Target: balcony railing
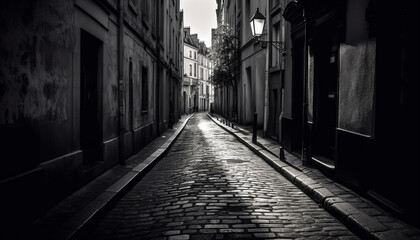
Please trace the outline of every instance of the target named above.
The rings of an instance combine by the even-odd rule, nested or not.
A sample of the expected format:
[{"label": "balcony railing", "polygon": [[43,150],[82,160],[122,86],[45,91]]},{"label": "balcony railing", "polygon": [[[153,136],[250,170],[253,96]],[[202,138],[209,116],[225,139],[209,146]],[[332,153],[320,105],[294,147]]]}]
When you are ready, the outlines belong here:
[{"label": "balcony railing", "polygon": [[183,85],[186,86],[194,86],[199,84],[199,80],[197,79],[190,78],[186,78],[184,77],[183,81]]}]

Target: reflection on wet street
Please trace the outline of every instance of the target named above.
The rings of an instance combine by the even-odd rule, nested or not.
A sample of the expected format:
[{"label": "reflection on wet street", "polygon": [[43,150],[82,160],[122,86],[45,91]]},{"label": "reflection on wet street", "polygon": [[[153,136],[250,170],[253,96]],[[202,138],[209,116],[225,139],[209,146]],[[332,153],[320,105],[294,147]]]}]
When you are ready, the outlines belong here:
[{"label": "reflection on wet street", "polygon": [[96,239],[120,238],[127,239],[246,239],[265,238],[300,238],[315,237],[321,239],[344,237],[355,237],[345,227],[316,204],[312,200],[234,138],[215,124],[204,114],[196,114],[190,121],[170,151],[114,208],[88,237]]}]

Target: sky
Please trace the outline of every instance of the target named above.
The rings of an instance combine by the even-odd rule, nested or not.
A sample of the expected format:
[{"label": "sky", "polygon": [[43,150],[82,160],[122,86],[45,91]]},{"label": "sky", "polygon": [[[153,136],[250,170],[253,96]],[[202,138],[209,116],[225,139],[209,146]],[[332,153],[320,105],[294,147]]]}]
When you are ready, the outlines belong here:
[{"label": "sky", "polygon": [[216,4],[216,0],[180,0],[180,8],[183,9],[184,15],[184,27],[191,27],[191,34],[197,33],[200,41],[204,41],[207,47],[211,47],[211,29],[217,27],[216,13],[215,11],[217,6]]}]

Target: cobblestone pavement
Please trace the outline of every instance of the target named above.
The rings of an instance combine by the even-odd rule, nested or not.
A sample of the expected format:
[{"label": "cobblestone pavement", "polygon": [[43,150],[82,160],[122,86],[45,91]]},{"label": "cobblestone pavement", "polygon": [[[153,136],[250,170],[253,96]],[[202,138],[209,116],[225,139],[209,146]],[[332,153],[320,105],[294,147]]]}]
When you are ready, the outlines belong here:
[{"label": "cobblestone pavement", "polygon": [[283,177],[231,135],[216,125],[203,114],[196,114],[189,122],[168,154],[136,185],[120,201],[86,236],[86,239],[161,239],[170,240],[183,239],[342,239],[358,239],[349,230],[315,203],[300,190]]}]

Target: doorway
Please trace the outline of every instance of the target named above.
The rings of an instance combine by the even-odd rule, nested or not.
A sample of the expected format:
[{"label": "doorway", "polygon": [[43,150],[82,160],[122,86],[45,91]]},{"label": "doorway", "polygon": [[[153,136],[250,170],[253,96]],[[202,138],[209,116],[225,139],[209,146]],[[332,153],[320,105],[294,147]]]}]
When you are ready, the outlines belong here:
[{"label": "doorway", "polygon": [[278,141],[278,134],[279,134],[278,130],[279,118],[279,111],[280,113],[279,104],[278,90],[277,88],[270,90],[269,101],[270,99],[269,108],[269,136],[274,139]]},{"label": "doorway", "polygon": [[243,92],[244,100],[244,108],[243,106],[244,112],[244,124],[252,124],[252,119],[253,115],[252,110],[253,112],[252,105],[252,80],[251,67],[247,67],[245,71],[246,71],[246,76],[244,86],[244,94]]},{"label": "doorway", "polygon": [[80,98],[80,130],[81,148],[83,151],[83,165],[89,167],[99,160],[99,125],[98,102],[98,79],[101,75],[100,72],[102,68],[101,68],[99,59],[102,42],[98,39],[87,32],[81,29],[80,67],[80,85],[81,89]]},{"label": "doorway", "polygon": [[337,20],[333,18],[317,26],[314,49],[315,65],[314,71],[315,77],[314,82],[315,86],[314,101],[315,112],[314,113],[315,120],[314,129],[313,155],[316,159],[333,166],[335,162],[336,148],[337,109],[337,103],[338,95],[337,91],[338,77],[338,29],[336,28]]}]

